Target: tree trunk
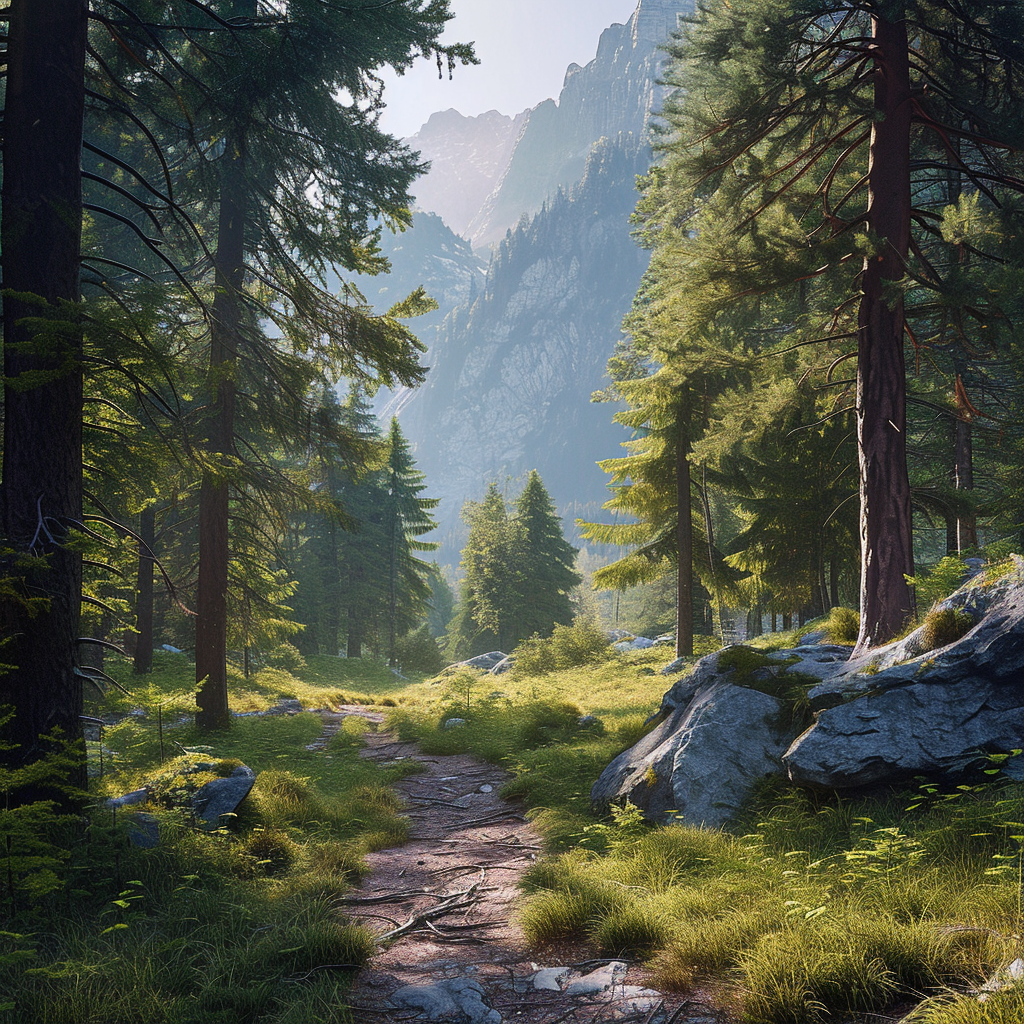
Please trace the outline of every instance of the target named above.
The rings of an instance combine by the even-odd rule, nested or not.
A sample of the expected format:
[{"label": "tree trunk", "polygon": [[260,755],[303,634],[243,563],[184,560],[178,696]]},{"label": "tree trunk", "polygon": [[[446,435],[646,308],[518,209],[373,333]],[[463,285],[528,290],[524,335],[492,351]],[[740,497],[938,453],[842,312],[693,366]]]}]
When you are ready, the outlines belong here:
[{"label": "tree trunk", "polygon": [[346,654],[347,658],[361,658],[363,635],[363,625],[359,611],[355,606],[349,606],[348,615]]},{"label": "tree trunk", "polygon": [[685,426],[681,426],[677,442],[676,485],[677,523],[676,529],[677,569],[676,652],[676,657],[693,656],[693,551],[691,471],[689,461],[690,442]]},{"label": "tree trunk", "polygon": [[215,395],[208,450],[212,457],[222,459],[221,466],[204,471],[200,494],[199,529],[199,569],[196,630],[197,727],[204,731],[225,727],[229,721],[226,660],[227,602],[229,553],[229,485],[226,464],[234,450],[234,425],[236,390],[234,377],[241,341],[241,311],[239,297],[244,281],[246,198],[244,176],[245,155],[239,143],[228,141],[223,159],[217,247],[215,258],[215,293],[211,326],[210,379]]},{"label": "tree trunk", "polygon": [[136,621],[137,637],[134,661],[134,672],[139,675],[152,671],[154,640],[154,557],[156,512],[154,506],[148,506],[140,515],[140,537],[136,605]]},{"label": "tree trunk", "polygon": [[[958,374],[957,383],[958,417],[956,421],[954,477],[955,486],[958,491],[974,491],[973,462],[972,413],[964,391],[961,379]],[[957,552],[978,547],[977,520],[973,510],[959,517],[957,524]]]},{"label": "tree trunk", "polygon": [[[80,167],[84,111],[84,78],[87,0],[13,0],[9,8],[8,65],[3,133],[2,246],[5,406],[0,525],[9,555],[4,558],[3,575],[17,580],[0,604],[0,628],[7,639],[2,661],[15,666],[0,675],[0,708],[7,707],[13,716],[0,728],[0,739],[14,749],[0,748],[0,762],[11,767],[36,761],[53,747],[41,738],[55,730],[80,745],[70,781],[84,789],[85,767],[81,736],[82,690],[75,668],[81,593],[81,555],[65,546],[71,524],[82,519],[82,342],[75,309],[58,310],[59,304],[79,302],[82,206]],[[27,323],[24,318],[53,316],[49,330]],[[41,375],[42,379],[23,389],[21,375]],[[45,604],[29,609],[28,599],[45,598]]]},{"label": "tree trunk", "polygon": [[328,548],[326,557],[321,563],[326,583],[324,590],[327,599],[322,618],[323,622],[323,653],[337,655],[340,648],[339,640],[340,624],[340,606],[341,596],[339,584],[339,565],[338,560],[337,523],[329,523]]},{"label": "tree trunk", "polygon": [[878,255],[865,261],[858,324],[858,363],[857,408],[861,511],[861,624],[855,654],[894,637],[914,613],[914,600],[904,575],[913,573],[910,491],[906,459],[906,399],[903,301],[894,286],[903,276],[910,235],[910,149],[911,103],[906,20],[891,21],[874,14],[872,23],[875,57],[874,119],[870,144],[868,226],[883,247]]}]

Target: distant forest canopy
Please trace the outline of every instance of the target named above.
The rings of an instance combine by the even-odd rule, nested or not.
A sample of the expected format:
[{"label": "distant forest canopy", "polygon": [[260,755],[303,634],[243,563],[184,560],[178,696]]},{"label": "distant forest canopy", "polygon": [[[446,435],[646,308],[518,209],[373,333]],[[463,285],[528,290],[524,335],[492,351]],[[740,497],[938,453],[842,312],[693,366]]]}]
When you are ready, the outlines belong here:
[{"label": "distant forest canopy", "polygon": [[675,89],[664,108],[658,140],[660,158],[643,183],[634,223],[652,261],[625,325],[629,337],[609,363],[613,384],[597,398],[623,399],[629,406],[614,417],[633,433],[625,454],[608,460],[616,522],[586,526],[586,538],[626,546],[628,554],[593,573],[599,586],[625,587],[674,574],[677,588],[679,650],[689,654],[696,592],[754,610],[757,629],[764,613],[822,612],[842,600],[860,605],[860,648],[888,641],[914,614],[914,565],[949,553],[966,557],[993,540],[1019,546],[1024,530],[1021,329],[1024,294],[1024,124],[1020,94],[1024,61],[1024,7],[995,0],[964,5],[943,0],[849,3],[834,0],[735,0],[706,6],[672,38],[667,82]]}]

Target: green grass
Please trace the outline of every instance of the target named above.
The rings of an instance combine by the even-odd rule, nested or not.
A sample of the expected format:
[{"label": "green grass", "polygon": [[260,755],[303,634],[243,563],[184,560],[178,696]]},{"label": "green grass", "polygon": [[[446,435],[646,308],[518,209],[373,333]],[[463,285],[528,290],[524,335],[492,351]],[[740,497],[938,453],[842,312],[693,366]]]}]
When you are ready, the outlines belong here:
[{"label": "green grass", "polygon": [[[649,827],[628,807],[597,819],[589,808],[589,788],[610,759],[640,738],[671,679],[657,674],[670,653],[656,650],[605,657],[585,667],[495,677],[462,670],[430,680],[402,680],[375,663],[311,658],[300,679],[283,669],[266,670],[231,691],[235,710],[270,706],[283,697],[297,697],[308,707],[365,704],[382,709],[397,732],[436,754],[468,751],[510,769],[506,793],[523,801],[545,837],[548,852],[527,873],[518,920],[534,946],[582,939],[596,955],[646,958],[660,986],[674,990],[710,984],[744,1024],[822,1024],[918,1001],[908,1024],[1002,1024],[1021,1020],[1024,995],[1011,990],[980,1003],[967,993],[1023,951],[1024,787],[992,783],[946,791],[935,786],[854,798],[817,796],[776,783],[763,786],[731,832],[687,826]],[[369,936],[339,915],[338,898],[361,875],[364,853],[403,841],[406,825],[390,786],[409,768],[384,768],[358,757],[365,723],[352,719],[322,754],[305,749],[322,728],[316,714],[238,718],[226,732],[200,737],[189,721],[194,684],[186,660],[166,655],[130,700],[114,695],[90,713],[147,709],[103,730],[105,776],[94,781],[97,796],[123,792],[159,777],[163,793],[189,783],[182,769],[200,759],[220,772],[243,760],[258,774],[255,787],[228,831],[200,834],[176,811],[156,808],[163,839],[156,851],[136,851],[124,842],[125,814],[95,813],[87,829],[63,823],[65,885],[39,900],[19,893],[0,943],[0,1008],[0,1023],[149,1020],[171,1024],[273,1023],[346,1020],[343,997],[354,965],[369,955]],[[760,652],[732,652],[750,677],[766,666],[765,652],[797,641],[779,634],[759,640]],[[156,729],[156,707],[164,708],[164,758]]]},{"label": "green grass", "polygon": [[[33,888],[46,889],[45,873],[23,871],[12,891],[0,884],[5,920],[0,939],[0,1021],[4,1024],[110,1024],[137,1021],[177,1024],[275,1024],[350,1020],[343,1003],[354,970],[374,949],[369,932],[344,920],[338,900],[363,873],[365,853],[404,842],[408,826],[391,787],[410,767],[383,768],[358,756],[367,722],[350,718],[322,753],[304,749],[323,731],[316,714],[237,718],[224,732],[200,735],[194,730],[194,666],[182,656],[158,655],[153,674],[140,678],[112,669],[133,691],[90,698],[88,714],[125,716],[102,731],[103,776],[92,780],[96,800],[149,784],[157,796],[146,810],[158,819],[160,845],[143,851],[126,841],[132,814],[94,809],[85,823],[40,816],[53,849],[64,850],[60,884],[41,899]],[[264,709],[287,697],[298,697],[307,708],[357,703],[387,707],[414,685],[375,663],[313,658],[300,679],[279,667],[264,669],[248,681],[232,675],[231,706],[236,712]],[[256,774],[255,786],[229,828],[211,834],[197,831],[185,813],[168,805],[192,788],[244,761]],[[98,774],[101,743],[91,743],[90,766]],[[189,769],[201,761],[210,767],[196,774]]]}]

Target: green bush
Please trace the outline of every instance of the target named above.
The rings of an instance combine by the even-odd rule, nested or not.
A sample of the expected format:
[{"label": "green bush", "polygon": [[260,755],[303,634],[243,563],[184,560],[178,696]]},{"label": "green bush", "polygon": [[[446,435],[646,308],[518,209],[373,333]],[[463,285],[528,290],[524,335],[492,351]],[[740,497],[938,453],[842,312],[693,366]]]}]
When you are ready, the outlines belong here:
[{"label": "green bush", "polygon": [[860,618],[859,613],[854,609],[843,607],[833,607],[830,611],[824,629],[828,641],[833,644],[855,644],[859,634]]},{"label": "green bush", "polygon": [[267,657],[267,664],[272,667],[285,670],[292,673],[301,672],[307,668],[306,660],[296,647],[288,642],[283,642],[269,653]]},{"label": "green bush", "polygon": [[293,865],[300,847],[282,830],[258,827],[241,843],[241,850],[247,858],[251,858],[254,867],[262,873],[270,875],[282,873]]},{"label": "green bush", "polygon": [[937,609],[929,612],[925,618],[921,638],[924,650],[928,651],[943,647],[958,640],[973,628],[975,621],[971,615],[959,609]]},{"label": "green bush", "polygon": [[395,649],[396,660],[403,670],[410,670],[430,675],[438,673],[446,665],[435,638],[430,634],[428,626],[425,624],[421,627],[396,640]]},{"label": "green bush", "polygon": [[554,671],[599,663],[607,657],[610,651],[610,642],[604,630],[591,616],[581,616],[576,618],[571,626],[556,625],[551,636],[547,638],[536,636],[519,644],[513,652],[515,663],[514,671],[517,677],[543,675]]},{"label": "green bush", "polygon": [[958,556],[946,556],[918,576],[906,576],[908,583],[915,588],[917,604],[920,609],[930,608],[933,604],[949,596],[964,582],[968,574],[968,565]]}]

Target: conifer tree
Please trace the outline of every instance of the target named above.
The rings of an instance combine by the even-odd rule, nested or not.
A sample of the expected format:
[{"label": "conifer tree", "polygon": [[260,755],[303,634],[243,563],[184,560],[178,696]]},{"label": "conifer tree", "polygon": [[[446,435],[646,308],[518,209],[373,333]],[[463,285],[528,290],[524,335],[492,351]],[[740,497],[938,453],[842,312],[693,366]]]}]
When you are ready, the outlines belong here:
[{"label": "conifer tree", "polygon": [[574,566],[578,550],[565,540],[562,527],[549,495],[537,471],[532,469],[523,490],[515,502],[514,517],[519,530],[518,542],[520,553],[518,568],[522,579],[521,606],[518,629],[522,639],[535,635],[548,636],[556,624],[568,625],[572,623],[573,614],[570,593],[582,581]]},{"label": "conifer tree", "polygon": [[431,594],[432,567],[417,555],[436,550],[439,544],[419,539],[437,525],[430,512],[438,505],[439,500],[420,496],[426,488],[424,473],[417,470],[410,450],[397,419],[393,417],[387,439],[387,458],[380,483],[384,506],[383,515],[387,549],[386,573],[387,585],[387,654],[389,666],[396,666],[395,640],[421,622],[426,615]]},{"label": "conifer tree", "polygon": [[494,649],[509,652],[522,640],[536,634],[549,636],[556,624],[570,622],[573,614],[568,592],[581,580],[573,567],[576,551],[564,538],[561,525],[540,476],[532,470],[511,512],[493,481],[482,502],[467,502],[461,514],[471,529],[460,560],[464,573],[456,614],[449,629],[447,645],[451,656],[464,659]]},{"label": "conifer tree", "polygon": [[[1020,189],[1005,155],[1023,139],[1014,82],[1018,75],[1024,11],[997,0],[965,7],[945,0],[851,3],[840,0],[740,0],[705,8],[674,46],[670,82],[680,88],[666,108],[666,172],[678,194],[672,200],[692,238],[689,313],[677,324],[685,344],[744,296],[800,292],[804,314],[781,322],[790,345],[822,338],[830,344],[856,342],[857,376],[855,392],[859,445],[861,512],[861,647],[882,642],[901,628],[913,605],[904,577],[913,571],[903,344],[915,331],[903,297],[909,289],[930,291],[968,321],[984,320],[993,303],[940,269],[926,251],[942,239],[947,190],[939,185],[947,174],[960,175],[964,189],[985,205],[997,205],[997,194]],[[849,348],[826,359],[848,357]]]}]

